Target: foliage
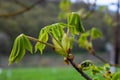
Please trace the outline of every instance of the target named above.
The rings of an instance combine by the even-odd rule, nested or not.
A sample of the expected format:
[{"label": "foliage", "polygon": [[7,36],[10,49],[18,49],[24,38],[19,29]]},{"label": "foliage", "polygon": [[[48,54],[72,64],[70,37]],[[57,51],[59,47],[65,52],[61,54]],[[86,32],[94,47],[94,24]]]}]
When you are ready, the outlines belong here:
[{"label": "foliage", "polygon": [[[78,40],[78,44],[82,47],[90,51],[91,51],[93,47],[92,46],[92,40],[97,39],[95,38],[99,38],[103,35],[95,28],[93,28],[90,30],[85,32],[84,28],[81,22],[80,17],[77,13],[70,13],[68,16],[67,24],[65,23],[56,23],[51,25],[45,26],[45,27],[41,29],[38,39],[22,34],[17,37],[14,42],[13,48],[10,55],[9,60],[9,64],[20,61],[23,57],[25,54],[26,49],[32,53],[32,46],[29,40],[37,41],[36,45],[35,46],[35,51],[39,50],[42,53],[45,48],[46,45],[51,47],[56,53],[65,57],[65,62],[67,62],[69,63],[69,59],[73,60],[74,58],[72,54],[71,55],[71,51],[73,44],[71,44],[73,40],[71,39],[75,39],[74,36],[77,35],[81,37]],[[103,67],[98,67],[94,65],[91,61],[87,60],[88,61],[84,61],[78,65],[78,68],[83,71],[90,70],[91,70],[92,74],[95,75],[99,73],[101,73],[104,77],[105,75],[105,79],[110,79],[112,75],[113,74],[109,73],[110,69],[108,64]],[[52,39],[52,43],[47,43],[47,42],[50,36]],[[70,58],[68,59],[66,58]]]},{"label": "foliage", "polygon": [[[1,31],[8,35],[9,39],[10,37],[9,42],[10,46],[8,48],[9,49],[13,48],[12,47],[13,42],[16,36],[22,33],[36,37],[37,35],[38,37],[39,31],[43,26],[54,23],[58,21],[57,17],[59,12],[59,8],[58,3],[54,2],[50,3],[52,2],[46,1],[45,3],[43,2],[39,5],[37,5],[33,8],[30,10],[25,12],[25,13],[18,15],[17,15],[13,17],[0,17],[0,31]],[[21,5],[14,3],[16,2],[13,2],[17,0],[0,0],[0,15],[9,13],[13,13],[18,11],[24,8],[23,6],[19,6]],[[33,2],[36,2],[36,0],[35,1],[33,0],[20,0],[20,2],[26,5],[27,6],[28,6],[35,3]],[[0,53],[0,54],[5,55],[9,55],[10,50],[7,50],[6,49],[5,47],[2,47],[4,48],[0,50]],[[6,51],[1,51],[1,50],[6,50]],[[49,15],[48,13],[49,11]],[[6,41],[5,43],[7,43]],[[43,5],[45,6],[42,6]]]},{"label": "foliage", "polygon": [[[47,26],[42,29],[41,29],[38,40],[39,41],[46,43],[47,43],[49,35],[48,37],[48,35],[49,33],[52,38],[53,46],[55,47],[53,47],[55,51],[61,54],[66,57],[68,56],[68,50],[69,50],[71,45],[69,41],[70,41],[71,36],[69,36],[69,30],[72,34],[76,34],[76,32],[79,33],[84,31],[84,30],[79,18],[79,15],[75,14],[76,13],[71,13],[69,16],[68,24],[61,23],[57,23]],[[22,47],[27,45],[22,43],[24,43],[24,40],[21,38],[25,38],[27,39],[27,36],[23,35],[25,34],[20,34],[22,35],[19,35],[16,39],[14,43],[13,48],[11,52],[12,57],[11,55],[9,62],[10,60],[10,63],[13,63],[14,61],[15,58],[16,60],[16,53],[17,55],[21,54],[25,54],[24,53],[26,49],[26,47]],[[35,51],[37,51],[37,49],[39,49],[41,53],[43,51],[46,45],[46,44],[41,43],[37,42],[35,47]],[[67,28],[67,33],[65,33],[64,28]],[[74,32],[72,31],[73,29],[77,31]],[[76,27],[76,24],[80,24],[78,25]],[[29,48],[30,51],[32,48]],[[28,42],[29,44],[31,43],[29,42]],[[76,16],[73,15],[78,15]],[[23,48],[21,49],[18,48]],[[20,52],[22,51],[23,53]],[[27,41],[29,40],[25,40]],[[31,45],[29,46],[31,47]],[[12,62],[11,60],[12,58]],[[73,18],[74,17],[76,18]],[[76,22],[78,23],[75,23]]]},{"label": "foliage", "polygon": [[60,6],[61,12],[59,14],[59,19],[61,20],[62,19],[66,19],[66,17],[68,14],[68,12],[71,12],[71,4],[70,0],[61,0]]},{"label": "foliage", "polygon": [[[104,35],[104,40],[99,39],[94,41],[96,44],[96,42],[99,44],[93,46],[95,46],[94,48],[98,51],[105,50],[105,47],[102,46],[106,44],[104,43],[107,41],[111,41],[112,39],[111,34],[112,36],[113,30],[111,28],[107,28],[108,25],[106,25],[105,20],[107,20],[107,17],[104,18],[103,14],[104,15],[106,16],[104,11],[102,12],[98,11],[98,10],[93,13],[90,17],[85,20],[82,18],[90,11],[88,10],[87,9],[88,5],[85,3],[84,2],[70,3],[69,10],[65,12],[62,10],[60,11],[59,7],[59,3],[55,1],[52,1],[52,2],[48,0],[48,1],[43,2],[39,5],[37,5],[32,9],[31,10],[19,15],[12,17],[5,18],[0,17],[0,30],[6,33],[10,38],[9,42],[12,44],[14,40],[14,38],[18,35],[22,33],[36,37],[39,33],[39,31],[43,26],[55,23],[55,22],[59,22],[58,21],[57,17],[59,13],[63,15],[65,18],[63,19],[66,19],[66,14],[68,17],[68,15],[71,11],[75,11],[80,10],[77,13],[79,14],[82,21],[82,23],[85,27],[86,30],[88,30],[92,28],[93,26],[96,27],[101,30]],[[1,0],[0,3],[1,3],[0,12],[2,14],[6,13],[10,13],[18,11],[23,8],[23,7],[13,2],[16,0],[9,1],[11,0]],[[21,0],[19,1],[27,6],[28,6],[37,1],[35,0],[29,0],[23,1],[25,0]],[[75,51],[79,51],[84,50],[77,47],[77,44],[75,42],[74,46],[76,46],[73,50]],[[2,56],[3,55],[7,53],[8,56],[9,52],[1,52]],[[110,15],[112,19],[112,17],[111,12],[107,15]],[[45,50],[47,51],[50,49],[48,48]],[[9,48],[11,48],[12,45],[11,44]],[[112,22],[109,26],[111,27]],[[69,0],[64,0],[67,1],[71,1]],[[58,17],[62,19],[60,16]],[[3,47],[3,49],[7,49],[5,48]],[[59,0],[61,1],[63,0]],[[66,7],[66,4],[65,5]]]},{"label": "foliage", "polygon": [[12,51],[11,50],[11,54],[9,60],[9,64],[13,63],[14,62],[18,62],[24,57],[25,53],[26,49],[27,50],[32,53],[32,45],[27,37],[23,34],[20,35],[15,39]]},{"label": "foliage", "polygon": [[[32,54],[32,46],[29,40],[29,39],[33,41],[37,42],[35,46],[35,52],[38,50],[42,53],[46,46],[48,46],[52,48],[56,53],[64,57],[64,62],[68,64],[70,63],[85,79],[90,80],[100,80],[99,78],[93,77],[92,78],[88,76],[89,75],[85,73],[85,71],[89,71],[94,75],[100,74],[106,80],[115,80],[119,78],[119,73],[112,74],[110,71],[110,65],[108,64],[106,64],[102,67],[98,67],[93,64],[92,61],[88,60],[86,60],[82,62],[79,64],[77,64],[73,62],[74,58],[74,56],[71,51],[71,50],[73,46],[73,41],[76,41],[80,47],[84,48],[94,55],[95,55],[95,52],[93,48],[92,41],[98,38],[101,38],[102,36],[102,34],[98,29],[94,28],[91,29],[87,31],[86,32],[83,26],[81,21],[80,16],[78,13],[74,12],[70,12],[69,9],[70,5],[70,1],[68,0],[62,0],[61,4],[60,5],[61,10],[63,10],[63,14],[65,15],[64,19],[67,15],[67,23],[56,23],[51,25],[45,26],[45,27],[41,29],[38,39],[33,37],[22,34],[17,37],[14,42],[14,43],[9,59],[9,64],[20,61],[24,56],[26,50],[30,51]],[[48,41],[51,37],[52,39],[52,40],[49,44]],[[76,36],[80,37],[77,39],[76,40],[75,36]],[[111,20],[107,22],[110,23],[111,21]],[[97,58],[101,59],[100,57]]]},{"label": "foliage", "polygon": [[74,13],[69,14],[67,21],[68,19],[68,25],[74,26],[76,27],[70,27],[70,29],[71,33],[76,34],[79,32],[83,33],[84,31],[84,29],[79,16],[78,14],[74,12]]}]

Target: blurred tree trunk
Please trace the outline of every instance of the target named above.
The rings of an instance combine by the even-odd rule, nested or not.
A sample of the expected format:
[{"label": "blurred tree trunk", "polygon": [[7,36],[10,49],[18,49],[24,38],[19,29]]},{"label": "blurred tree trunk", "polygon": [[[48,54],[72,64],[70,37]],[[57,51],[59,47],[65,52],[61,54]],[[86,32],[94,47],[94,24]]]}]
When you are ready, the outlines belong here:
[{"label": "blurred tree trunk", "polygon": [[119,13],[120,1],[118,0],[117,7],[116,16],[115,14],[116,25],[114,27],[114,52],[115,58],[114,59],[116,60],[114,60],[116,67],[119,63],[119,25],[120,27],[119,22]]}]

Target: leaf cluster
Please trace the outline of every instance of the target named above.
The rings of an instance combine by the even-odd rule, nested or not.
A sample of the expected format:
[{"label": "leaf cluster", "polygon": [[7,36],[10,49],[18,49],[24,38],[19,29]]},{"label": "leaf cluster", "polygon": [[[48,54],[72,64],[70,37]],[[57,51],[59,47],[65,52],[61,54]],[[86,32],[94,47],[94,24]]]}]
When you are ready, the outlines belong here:
[{"label": "leaf cluster", "polygon": [[[39,36],[37,40],[37,42],[35,46],[35,53],[38,50],[42,53],[45,48],[46,45],[48,45],[47,42],[49,38],[49,34],[52,38],[52,43],[49,44],[51,45],[50,48],[51,46],[54,50],[55,51],[60,54],[67,57],[69,49],[71,48],[73,41],[72,43],[73,39],[71,35],[70,37],[70,32],[73,35],[77,33],[77,34],[79,33],[83,33],[84,31],[84,29],[81,23],[80,16],[76,13],[73,13],[69,14],[67,22],[67,24],[63,23],[57,23],[50,25],[46,26],[43,28],[41,30],[39,34]],[[17,61],[17,62],[24,56],[25,52],[26,49],[31,52],[32,52],[32,48],[31,48],[32,46],[26,35],[22,34],[20,35],[15,39],[12,51],[11,52],[10,58],[9,59],[9,63],[13,63],[13,62]],[[20,58],[19,55],[22,55]],[[67,29],[67,33],[66,31]]]},{"label": "leaf cluster", "polygon": [[34,52],[32,50],[32,45],[29,40],[26,36],[27,35],[21,34],[15,39],[13,46],[9,59],[9,64],[11,64],[15,62],[19,62],[24,56],[27,49],[30,53]]},{"label": "leaf cluster", "polygon": [[[73,41],[75,41],[75,36],[79,36],[79,38],[80,39],[76,40],[80,46],[88,50],[91,50],[92,46],[92,40],[97,39],[95,38],[99,38],[103,35],[95,28],[93,28],[90,30],[85,32],[85,30],[82,24],[79,14],[78,14],[74,12],[69,14],[67,19],[67,23],[57,23],[46,26],[45,27],[41,29],[39,34],[38,39],[36,38],[31,37],[24,34],[20,34],[15,40],[14,43],[9,59],[9,64],[11,64],[15,62],[19,62],[24,56],[27,49],[30,53],[33,53],[32,45],[29,39],[36,42],[35,49],[35,53],[38,49],[41,53],[42,55],[43,51],[47,45],[48,46],[51,47],[56,53],[66,58],[66,59],[68,62],[67,58],[68,58],[73,61],[74,57],[75,56],[69,56],[73,54],[71,54],[71,50],[73,45]],[[101,70],[105,70],[103,68],[99,68],[94,65],[91,61],[84,61],[78,66],[80,69],[81,70],[92,70],[90,71],[94,74],[101,73]],[[48,43],[48,41],[51,37],[52,39],[51,43]],[[106,68],[108,72],[109,68]]]},{"label": "leaf cluster", "polygon": [[79,46],[88,50],[92,49],[93,45],[92,47],[92,40],[94,40],[98,38],[101,38],[103,36],[101,32],[97,29],[96,28],[92,28],[92,29],[85,32],[80,35],[78,40]]}]

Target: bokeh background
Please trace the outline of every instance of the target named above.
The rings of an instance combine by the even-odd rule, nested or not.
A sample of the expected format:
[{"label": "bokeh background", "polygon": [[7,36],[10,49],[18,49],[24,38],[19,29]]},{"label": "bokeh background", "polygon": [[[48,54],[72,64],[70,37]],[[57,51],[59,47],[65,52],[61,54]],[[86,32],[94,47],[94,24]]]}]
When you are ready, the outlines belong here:
[{"label": "bokeh background", "polygon": [[[29,80],[50,80],[49,77],[52,76],[57,76],[57,78],[50,79],[53,80],[67,80],[67,79],[71,80],[75,80],[79,79],[78,75],[71,67],[64,64],[63,57],[60,56],[54,53],[52,49],[48,47],[44,50],[43,55],[42,55],[38,52],[32,55],[27,52],[24,58],[17,64],[15,64],[8,66],[8,60],[13,44],[14,40],[19,34],[23,33],[37,38],[41,29],[42,28],[48,25],[58,22],[66,22],[66,20],[64,19],[60,20],[60,17],[64,17],[59,14],[61,13],[60,4],[61,0],[12,0],[0,0],[0,80],[24,80],[28,79]],[[110,50],[108,49],[113,49],[114,45],[114,28],[118,22],[119,24],[120,22],[120,21],[116,22],[116,14],[117,8],[113,9],[110,9],[109,5],[114,5],[115,7],[117,3],[112,2],[108,5],[104,4],[103,5],[101,4],[99,5],[100,2],[96,4],[95,3],[96,0],[91,1],[89,0],[71,0],[71,6],[70,11],[78,11],[81,15],[82,16],[87,15],[90,11],[94,11],[85,19],[82,19],[83,26],[84,26],[86,31],[94,27],[98,28],[103,34],[103,38],[93,41],[93,45],[98,55],[107,60],[108,62],[110,59],[110,55],[111,57]],[[76,44],[74,44],[74,47],[72,51],[75,55],[75,61],[78,63],[84,60],[89,59],[93,61],[96,65],[101,65],[103,64],[100,60],[89,54],[86,50],[81,48]],[[35,6],[27,11],[21,13],[14,16],[3,16],[7,14],[6,13],[10,14],[23,9],[32,5],[35,4]],[[20,71],[26,71],[33,74],[30,75],[26,78],[22,77],[22,75],[22,74],[26,72],[21,73]],[[74,75],[72,75],[77,77],[75,78],[73,77],[69,78],[69,74],[68,76],[69,71],[73,71]],[[16,74],[20,75],[21,77],[17,77],[13,79],[11,77],[15,76],[15,70],[18,69]],[[66,69],[68,73],[67,74],[68,78],[63,78],[65,72],[64,69]],[[39,78],[39,75],[36,75],[38,74],[43,75],[43,78]],[[118,40],[120,43],[120,36],[118,32]],[[118,28],[119,32],[120,32],[120,25]],[[31,77],[34,73],[36,76]],[[34,45],[36,43],[32,42],[33,46]],[[37,1],[41,1],[40,2],[36,4]],[[40,70],[44,74],[39,74],[41,73]],[[120,46],[119,43],[117,44]]]}]

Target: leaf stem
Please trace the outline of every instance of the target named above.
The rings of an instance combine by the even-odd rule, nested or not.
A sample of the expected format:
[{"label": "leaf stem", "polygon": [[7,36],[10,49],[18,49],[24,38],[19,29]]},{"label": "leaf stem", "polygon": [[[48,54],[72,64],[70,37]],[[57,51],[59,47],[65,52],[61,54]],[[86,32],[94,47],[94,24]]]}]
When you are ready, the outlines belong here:
[{"label": "leaf stem", "polygon": [[112,64],[104,59],[98,55],[96,53],[94,49],[91,49],[90,52],[92,55],[104,63],[107,63],[111,65],[112,66],[114,66],[114,64]]},{"label": "leaf stem", "polygon": [[92,80],[89,76],[80,69],[78,68],[77,64],[74,63],[73,60],[72,60],[69,58],[67,58],[67,59],[76,70],[77,72],[78,70],[78,73],[82,75],[86,80]]},{"label": "leaf stem", "polygon": [[43,44],[48,45],[50,47],[54,48],[54,45],[50,44],[51,43],[46,43],[42,41],[39,40],[39,39],[29,36],[27,36],[27,38],[33,41],[42,43]]}]

